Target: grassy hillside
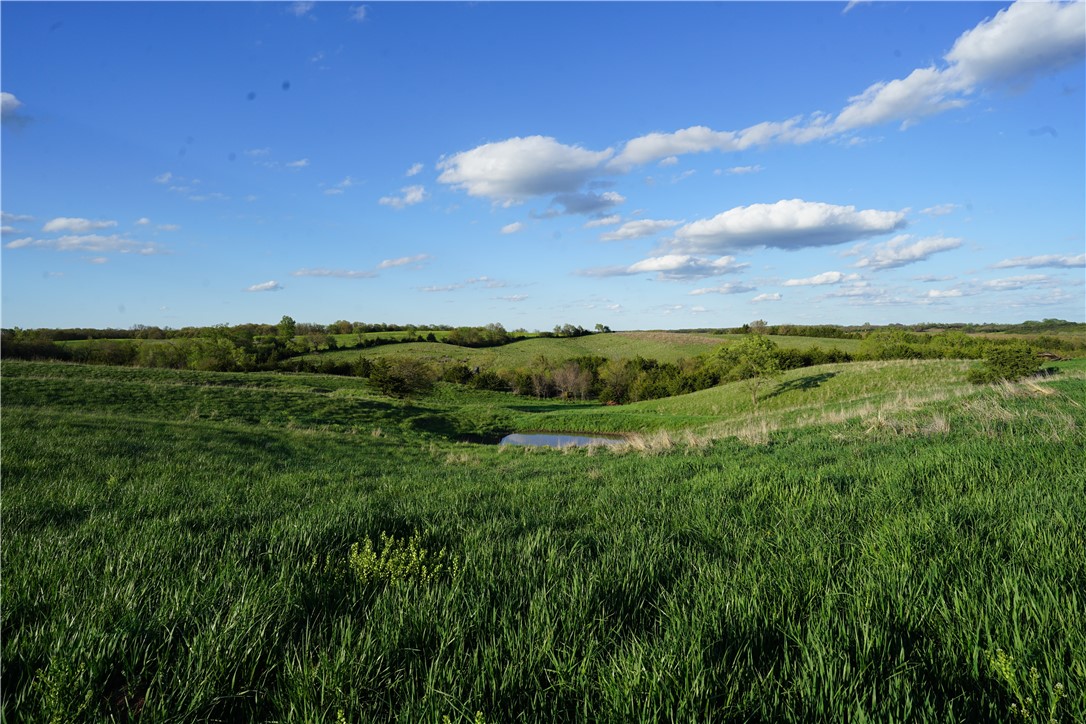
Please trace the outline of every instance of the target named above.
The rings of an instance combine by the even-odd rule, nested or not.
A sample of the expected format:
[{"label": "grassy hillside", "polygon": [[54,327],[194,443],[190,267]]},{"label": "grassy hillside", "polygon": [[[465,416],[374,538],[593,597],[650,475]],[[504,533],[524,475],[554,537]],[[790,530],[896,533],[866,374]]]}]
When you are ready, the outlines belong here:
[{"label": "grassy hillside", "polygon": [[[733,385],[624,407],[542,401],[440,385],[427,397],[400,402],[379,396],[364,380],[315,375],[225,374],[4,361],[2,372],[2,690],[4,719],[56,721],[443,721],[983,721],[1009,720],[1019,691],[1060,722],[1086,719],[1086,643],[1082,591],[1086,589],[1086,374],[1079,363],[1043,380],[989,388],[966,385],[960,362],[887,362],[811,368],[783,376],[753,412],[748,394]],[[647,431],[625,450],[517,450],[456,441],[467,432],[542,429]]]}]

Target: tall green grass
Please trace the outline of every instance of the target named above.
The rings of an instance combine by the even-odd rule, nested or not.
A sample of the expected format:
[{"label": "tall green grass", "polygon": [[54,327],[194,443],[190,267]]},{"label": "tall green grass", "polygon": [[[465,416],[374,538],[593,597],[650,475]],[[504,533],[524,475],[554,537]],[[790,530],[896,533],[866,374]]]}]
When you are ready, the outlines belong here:
[{"label": "tall green grass", "polygon": [[[442,721],[574,721],[1008,721],[1018,698],[989,655],[1001,648],[1024,679],[1036,667],[1039,699],[1064,686],[1057,721],[1086,718],[1086,476],[1083,471],[1086,379],[1076,372],[1033,385],[973,388],[920,400],[920,381],[953,391],[960,369],[943,363],[862,366],[765,401],[761,414],[779,414],[778,428],[754,446],[730,436],[653,455],[602,450],[527,451],[453,442],[465,428],[600,414],[600,407],[564,405],[442,387],[431,397],[402,403],[382,399],[359,380],[309,375],[231,375],[5,362],[2,368],[2,692],[4,717],[13,721]],[[716,401],[678,398],[607,414],[703,417],[733,393],[719,387]],[[814,423],[807,405],[836,406],[866,387],[872,412]],[[351,573],[368,540],[377,559],[400,560],[397,577]],[[410,574],[404,541],[453,566],[429,576]],[[897,385],[916,404],[895,407]]]}]

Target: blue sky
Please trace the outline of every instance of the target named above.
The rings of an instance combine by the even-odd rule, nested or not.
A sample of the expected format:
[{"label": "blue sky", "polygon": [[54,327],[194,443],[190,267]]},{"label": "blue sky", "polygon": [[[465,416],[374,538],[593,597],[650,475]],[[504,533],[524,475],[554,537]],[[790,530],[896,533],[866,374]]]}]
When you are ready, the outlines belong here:
[{"label": "blue sky", "polygon": [[4,327],[173,326],[276,321],[287,313],[299,321],[483,324],[542,330],[564,322],[628,329],[734,326],[759,318],[775,323],[1005,322],[1086,316],[1085,5],[1078,3],[75,3],[2,3],[2,320]]}]

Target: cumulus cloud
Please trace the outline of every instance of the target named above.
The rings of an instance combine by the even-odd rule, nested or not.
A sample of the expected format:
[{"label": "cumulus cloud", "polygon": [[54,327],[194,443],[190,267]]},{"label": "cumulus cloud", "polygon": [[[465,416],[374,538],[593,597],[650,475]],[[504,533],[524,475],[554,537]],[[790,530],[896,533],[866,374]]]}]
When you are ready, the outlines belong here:
[{"label": "cumulus cloud", "polygon": [[339,269],[317,268],[303,268],[292,272],[292,276],[299,277],[323,277],[353,279],[361,279],[372,278],[377,276],[376,272],[370,271],[355,271]]},{"label": "cumulus cloud", "polygon": [[15,227],[8,225],[0,226],[0,234],[7,235],[19,233]]},{"label": "cumulus cloud", "polygon": [[503,296],[496,297],[496,299],[513,303],[517,303],[522,302],[528,299],[528,295],[520,294],[513,295]]},{"label": "cumulus cloud", "polygon": [[390,206],[398,210],[410,206],[420,203],[428,197],[428,194],[423,186],[419,185],[414,185],[401,188],[401,194],[398,196],[385,196],[380,198],[378,203],[382,205]]},{"label": "cumulus cloud", "polygon": [[834,245],[889,233],[906,225],[905,211],[856,210],[855,206],[843,206],[793,199],[779,201],[773,204],[755,204],[726,211],[710,219],[695,221],[676,230],[674,244],[681,249],[696,252],[720,252],[754,248],[762,246],[787,249]]},{"label": "cumulus cloud", "polygon": [[163,249],[156,244],[143,242],[116,234],[109,235],[89,234],[71,234],[55,238],[43,239],[25,237],[8,242],[5,247],[10,249],[23,248],[43,248],[61,251],[84,251],[98,253],[110,252],[128,254],[148,255],[164,253]]},{"label": "cumulus cloud", "polygon": [[790,279],[783,282],[783,286],[812,286],[838,284],[844,281],[851,281],[859,278],[859,274],[853,274],[847,275],[838,271],[828,271],[808,278]]},{"label": "cumulus cloud", "polygon": [[421,172],[424,168],[423,163],[415,163],[405,172],[405,176],[412,177],[416,175]]},{"label": "cumulus cloud", "polygon": [[926,298],[931,299],[943,299],[958,298],[964,296],[965,292],[960,289],[950,289],[946,290],[929,290],[925,295]]},{"label": "cumulus cloud", "polygon": [[674,158],[681,154],[706,152],[714,150],[723,151],[738,150],[737,134],[730,131],[716,131],[705,126],[695,126],[669,133],[655,132],[627,141],[621,153],[609,162],[608,166],[612,171],[625,172],[636,166],[659,160]]},{"label": "cumulus cloud", "polygon": [[0,216],[4,222],[20,222],[33,221],[34,217],[29,215],[17,214],[6,212],[0,212]]},{"label": "cumulus cloud", "polygon": [[780,293],[764,293],[756,296],[750,301],[754,302],[780,301],[782,297]]},{"label": "cumulus cloud", "polygon": [[270,280],[265,282],[254,284],[246,288],[244,291],[249,292],[272,292],[282,290],[284,287],[274,280]]},{"label": "cumulus cloud", "polygon": [[308,158],[304,158],[295,161],[287,162],[285,165],[287,168],[296,169],[304,168],[310,166],[310,161]]},{"label": "cumulus cloud", "polygon": [[730,175],[743,175],[757,173],[763,170],[762,165],[749,165],[747,166],[740,166],[730,167],[724,171]]},{"label": "cumulus cloud", "polygon": [[501,234],[511,234],[519,232],[526,228],[524,222],[516,222],[505,225],[501,229]]},{"label": "cumulus cloud", "polygon": [[645,259],[628,266],[605,267],[578,271],[579,275],[596,277],[627,276],[648,273],[655,273],[658,280],[691,280],[739,272],[750,265],[736,262],[733,256],[723,256],[716,259],[704,258],[686,254],[667,254]]},{"label": "cumulus cloud", "polygon": [[597,228],[605,226],[609,226],[617,224],[621,222],[621,216],[617,214],[590,220],[583,225],[583,228]]},{"label": "cumulus cloud", "polygon": [[153,178],[153,182],[160,184],[166,184],[171,182],[174,177],[172,173],[167,171]]},{"label": "cumulus cloud", "polygon": [[304,1],[299,1],[297,2],[293,2],[287,7],[288,12],[298,17],[306,16],[315,6],[316,2]]},{"label": "cumulus cloud", "polygon": [[599,213],[625,202],[626,198],[617,192],[609,191],[602,193],[584,192],[560,194],[554,197],[554,202],[561,205],[565,214],[578,214],[583,215]]},{"label": "cumulus cloud", "polygon": [[137,225],[144,226],[151,224],[151,220],[146,217],[142,217],[135,222],[133,222]]},{"label": "cumulus cloud", "polygon": [[14,116],[23,104],[15,95],[7,92],[0,92],[0,118],[7,119]]},{"label": "cumulus cloud", "polygon": [[181,229],[180,225],[176,224],[160,224],[156,226],[156,230],[163,231],[175,231]]},{"label": "cumulus cloud", "polygon": [[993,265],[993,268],[1012,268],[1016,267],[1037,268],[1049,267],[1062,268],[1076,268],[1086,266],[1086,254],[1080,254],[1076,256],[1050,254],[1044,255],[1012,258],[1003,260]]},{"label": "cumulus cloud", "polygon": [[724,294],[726,295],[744,293],[757,290],[756,288],[746,284],[735,282],[730,282],[715,287],[695,289],[688,293],[692,295],[717,294]]},{"label": "cumulus cloud", "polygon": [[531,136],[513,138],[503,141],[485,144],[441,160],[437,167],[443,171],[437,181],[465,191],[472,196],[489,198],[493,201],[510,204],[535,196],[577,192],[588,179],[601,171],[601,167],[613,154],[611,149],[597,152],[560,143],[552,137]]},{"label": "cumulus cloud", "polygon": [[1026,85],[1038,76],[1058,70],[1083,58],[1086,48],[1086,5],[1081,2],[1025,2],[1021,0],[962,34],[944,57],[945,67],[918,68],[903,79],[875,83],[853,98],[833,122],[834,131],[841,132],[891,121],[901,121],[905,128],[924,117],[967,104],[968,96],[984,85]]},{"label": "cumulus cloud", "polygon": [[359,22],[363,22],[366,18],[367,9],[365,5],[361,5],[350,8],[349,17],[352,21]]},{"label": "cumulus cloud", "polygon": [[933,254],[958,248],[962,245],[962,239],[937,236],[927,237],[913,241],[911,235],[903,234],[871,248],[868,254],[856,262],[856,267],[878,270],[895,268],[926,260]]},{"label": "cumulus cloud", "polygon": [[601,235],[601,240],[608,241],[629,240],[651,236],[659,232],[676,226],[682,223],[681,221],[645,219],[627,222],[616,230]]},{"label": "cumulus cloud", "polygon": [[42,231],[47,232],[68,232],[78,234],[110,228],[117,226],[117,222],[110,220],[92,220],[81,218],[58,217],[49,221],[42,227]]},{"label": "cumulus cloud", "polygon": [[404,266],[421,264],[431,258],[429,254],[422,253],[410,256],[406,256],[392,259],[387,259],[380,262],[377,267],[379,269],[386,269]]}]

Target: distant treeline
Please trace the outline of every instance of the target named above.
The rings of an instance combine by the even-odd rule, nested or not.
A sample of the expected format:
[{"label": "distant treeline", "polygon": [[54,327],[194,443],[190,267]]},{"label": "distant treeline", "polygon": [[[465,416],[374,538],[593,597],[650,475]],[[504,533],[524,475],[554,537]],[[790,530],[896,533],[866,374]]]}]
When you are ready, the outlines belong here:
[{"label": "distant treeline", "polygon": [[934,333],[956,331],[971,334],[992,334],[996,333],[1033,335],[1047,333],[1078,333],[1086,335],[1086,324],[1057,319],[1045,319],[1041,321],[1028,321],[1012,324],[984,323],[934,323],[875,325],[797,325],[791,324],[769,325],[761,319],[738,327],[722,328],[700,328],[675,331],[708,334],[741,334],[753,332],[781,336],[790,336],[853,339],[863,339],[866,335],[876,331],[895,330],[918,333]]}]

